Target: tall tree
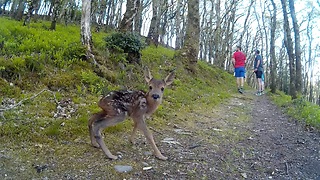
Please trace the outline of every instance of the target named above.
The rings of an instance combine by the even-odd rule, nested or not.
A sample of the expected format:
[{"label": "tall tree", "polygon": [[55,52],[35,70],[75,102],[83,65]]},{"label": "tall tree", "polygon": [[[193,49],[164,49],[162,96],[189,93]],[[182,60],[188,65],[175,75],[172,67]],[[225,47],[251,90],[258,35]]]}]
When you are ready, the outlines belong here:
[{"label": "tall tree", "polygon": [[[216,28],[214,32],[214,38],[213,42],[214,42],[213,48],[215,52],[214,53],[214,60],[220,68],[224,69],[224,65],[225,63],[223,59],[221,57],[222,48],[221,47],[221,40],[222,42],[221,31],[222,31],[221,24],[222,19],[221,16],[221,0],[217,0],[215,5],[216,21]],[[210,50],[209,54],[212,51],[214,51],[209,48]],[[213,1],[212,4],[213,6]]]},{"label": "tall tree", "polygon": [[244,38],[245,33],[248,29],[247,27],[249,16],[250,18],[251,8],[252,6],[255,1],[253,0],[251,0],[250,4],[248,8],[246,16],[243,27],[244,27],[242,33],[240,34],[239,45],[242,46],[243,36]]},{"label": "tall tree", "polygon": [[16,11],[15,12],[14,17],[15,19],[20,21],[21,19],[22,21],[24,11],[25,9],[25,0],[19,0],[18,7]]},{"label": "tall tree", "polygon": [[313,18],[314,10],[314,6],[311,11],[311,12],[308,13],[307,27],[307,31],[308,47],[308,68],[310,72],[309,89],[309,99],[308,99],[311,103],[313,100],[313,95],[314,97],[313,88],[313,76],[314,72],[313,69],[314,65],[314,61],[312,59],[312,46],[314,38],[313,37],[313,28],[314,28],[312,23],[311,22]]},{"label": "tall tree", "polygon": [[122,20],[121,21],[119,26],[119,30],[124,31],[132,31],[133,29],[133,22],[136,15],[139,7],[138,5],[140,0],[127,0],[126,9],[126,11],[124,15]]},{"label": "tall tree", "polygon": [[186,67],[184,67],[194,73],[196,70],[197,63],[198,59],[199,48],[200,28],[199,0],[188,0],[187,4],[188,4],[187,22],[186,33],[184,39],[184,43],[182,49],[176,54],[177,59],[185,63]]},{"label": "tall tree", "polygon": [[293,27],[294,33],[295,43],[295,54],[296,76],[295,87],[298,93],[301,93],[302,91],[302,75],[301,54],[300,37],[300,33],[298,24],[296,16],[294,4],[293,0],[289,0],[289,4],[290,12],[292,20]]},{"label": "tall tree", "polygon": [[3,14],[7,13],[6,12],[6,9],[5,9],[8,3],[9,5],[11,2],[11,0],[3,0],[5,1],[1,1],[0,6],[0,15]]},{"label": "tall tree", "polygon": [[82,7],[81,26],[81,40],[82,44],[86,47],[87,51],[87,57],[88,59],[93,57],[92,50],[92,41],[91,26],[90,28],[91,22],[90,16],[91,12],[91,0],[82,0]]},{"label": "tall tree", "polygon": [[141,33],[142,27],[142,18],[143,2],[142,4],[141,0],[137,0],[139,1],[136,1],[137,12],[134,18],[134,31],[139,34]]},{"label": "tall tree", "polygon": [[183,40],[185,29],[185,21],[186,21],[184,17],[185,11],[186,10],[185,5],[183,0],[177,0],[177,4],[176,11],[177,13],[175,17],[175,31],[176,37],[175,46],[178,50],[179,49],[181,48],[183,44]]},{"label": "tall tree", "polygon": [[270,65],[270,69],[271,73],[270,74],[271,78],[271,82],[270,89],[271,87],[271,92],[274,93],[276,92],[276,78],[277,78],[276,74],[277,69],[275,49],[275,40],[276,26],[277,22],[276,20],[277,12],[277,8],[275,3],[274,0],[271,0],[272,5],[273,9],[273,12],[271,18],[271,29],[270,52],[271,58]]},{"label": "tall tree", "polygon": [[152,14],[151,23],[150,25],[148,34],[147,39],[147,43],[149,44],[153,44],[158,45],[159,31],[159,23],[160,15],[159,17],[160,12],[159,11],[160,8],[159,3],[160,5],[159,0],[152,0]]},{"label": "tall tree", "polygon": [[56,30],[56,25],[59,14],[59,13],[61,6],[62,1],[60,0],[53,0],[53,2],[52,9],[53,7],[52,15],[52,19],[50,29],[52,30]]},{"label": "tall tree", "polygon": [[284,26],[284,40],[287,51],[287,53],[289,58],[289,62],[290,80],[290,91],[289,91],[292,98],[295,99],[297,98],[297,94],[295,86],[296,75],[295,74],[295,59],[293,49],[293,42],[291,37],[291,33],[289,25],[288,15],[287,8],[286,0],[281,0],[282,8],[284,19],[283,28]]},{"label": "tall tree", "polygon": [[28,8],[28,10],[24,21],[23,26],[25,26],[30,23],[31,18],[33,11],[35,11],[36,8],[39,8],[37,7],[39,3],[38,0],[27,0]]}]

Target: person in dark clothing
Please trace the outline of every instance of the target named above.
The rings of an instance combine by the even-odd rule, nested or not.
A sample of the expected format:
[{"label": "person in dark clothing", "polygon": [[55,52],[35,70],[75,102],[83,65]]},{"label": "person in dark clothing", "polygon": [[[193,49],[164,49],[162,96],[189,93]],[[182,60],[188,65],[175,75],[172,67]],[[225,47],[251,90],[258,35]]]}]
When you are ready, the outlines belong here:
[{"label": "person in dark clothing", "polygon": [[262,88],[263,84],[262,82],[263,70],[263,61],[259,50],[256,50],[255,53],[256,54],[254,64],[254,71],[256,75],[258,86],[258,90],[256,94],[257,95],[259,96],[262,95],[263,91],[263,86]]}]

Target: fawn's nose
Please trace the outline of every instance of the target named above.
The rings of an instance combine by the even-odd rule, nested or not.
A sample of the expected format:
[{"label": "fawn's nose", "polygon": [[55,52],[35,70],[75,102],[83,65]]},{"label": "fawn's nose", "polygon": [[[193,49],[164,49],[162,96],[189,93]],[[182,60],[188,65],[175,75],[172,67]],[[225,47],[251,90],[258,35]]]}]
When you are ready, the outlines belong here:
[{"label": "fawn's nose", "polygon": [[152,97],[152,98],[156,100],[157,99],[161,97],[157,94],[153,94]]}]

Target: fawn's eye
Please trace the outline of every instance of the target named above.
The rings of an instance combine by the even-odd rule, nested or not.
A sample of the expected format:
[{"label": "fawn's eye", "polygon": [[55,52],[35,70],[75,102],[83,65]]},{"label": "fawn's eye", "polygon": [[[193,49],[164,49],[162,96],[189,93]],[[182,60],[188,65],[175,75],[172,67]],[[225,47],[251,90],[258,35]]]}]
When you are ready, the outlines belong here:
[{"label": "fawn's eye", "polygon": [[163,88],[162,86],[161,91],[164,91],[164,87]]},{"label": "fawn's eye", "polygon": [[152,86],[149,86],[149,90],[152,90]]}]

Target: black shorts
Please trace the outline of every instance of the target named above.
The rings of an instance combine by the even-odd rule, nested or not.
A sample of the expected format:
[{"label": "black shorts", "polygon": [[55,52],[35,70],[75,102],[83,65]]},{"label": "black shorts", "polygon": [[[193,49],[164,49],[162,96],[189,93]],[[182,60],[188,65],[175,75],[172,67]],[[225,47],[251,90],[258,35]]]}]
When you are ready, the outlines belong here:
[{"label": "black shorts", "polygon": [[262,78],[262,76],[263,72],[261,71],[257,71],[255,72],[256,74],[256,78]]}]

